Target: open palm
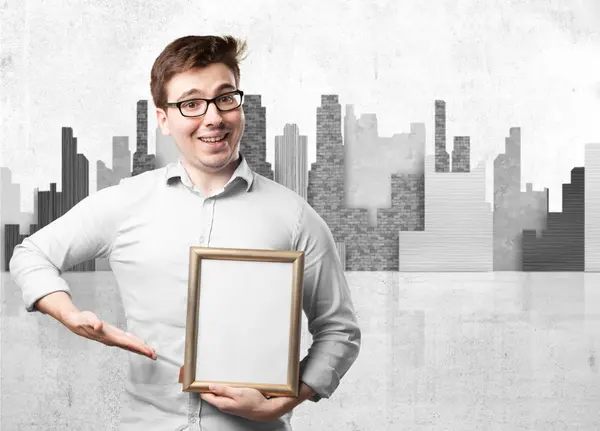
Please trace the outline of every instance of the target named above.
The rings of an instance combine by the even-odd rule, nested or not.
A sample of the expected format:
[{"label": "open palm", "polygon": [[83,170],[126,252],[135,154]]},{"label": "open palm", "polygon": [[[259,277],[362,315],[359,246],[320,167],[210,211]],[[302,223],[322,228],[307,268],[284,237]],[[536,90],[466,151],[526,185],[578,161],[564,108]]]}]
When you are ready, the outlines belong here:
[{"label": "open palm", "polygon": [[108,346],[115,346],[150,358],[156,360],[156,354],[154,349],[145,344],[145,342],[134,335],[124,331],[99,319],[94,313],[87,311],[74,311],[63,316],[62,323],[70,330],[76,334],[81,336],[104,344]]}]

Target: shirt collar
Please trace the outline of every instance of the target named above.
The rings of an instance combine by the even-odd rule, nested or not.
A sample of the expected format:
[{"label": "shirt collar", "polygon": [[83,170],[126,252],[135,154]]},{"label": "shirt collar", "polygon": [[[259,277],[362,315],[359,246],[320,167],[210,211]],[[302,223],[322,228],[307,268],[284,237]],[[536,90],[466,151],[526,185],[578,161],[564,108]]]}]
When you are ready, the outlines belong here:
[{"label": "shirt collar", "polygon": [[[239,153],[239,157],[241,161],[229,180],[224,187],[224,191],[239,178],[245,181],[246,185],[246,191],[248,192],[254,180],[254,174],[247,162],[246,159],[240,151]],[[172,179],[177,177],[187,186],[192,187],[193,185],[188,173],[183,165],[181,156],[179,156],[177,162],[173,162],[167,165],[165,180],[169,185]]]}]

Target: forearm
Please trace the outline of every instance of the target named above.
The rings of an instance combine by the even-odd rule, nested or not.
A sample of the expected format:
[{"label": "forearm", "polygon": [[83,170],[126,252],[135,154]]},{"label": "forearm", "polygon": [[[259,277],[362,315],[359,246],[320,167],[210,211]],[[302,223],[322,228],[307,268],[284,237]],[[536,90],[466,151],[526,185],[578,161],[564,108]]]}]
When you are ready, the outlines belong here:
[{"label": "forearm", "polygon": [[43,297],[35,303],[35,307],[42,312],[51,316],[62,323],[65,313],[79,311],[77,307],[73,303],[69,294],[63,291],[57,291]]}]

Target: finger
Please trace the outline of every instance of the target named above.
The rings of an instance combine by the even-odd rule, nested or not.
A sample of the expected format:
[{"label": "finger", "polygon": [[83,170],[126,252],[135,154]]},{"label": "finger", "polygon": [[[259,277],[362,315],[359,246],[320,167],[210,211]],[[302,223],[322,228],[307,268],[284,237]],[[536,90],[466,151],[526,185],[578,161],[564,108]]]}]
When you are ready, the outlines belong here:
[{"label": "finger", "polygon": [[124,348],[133,352],[143,354],[141,355],[147,356],[155,360],[156,355],[155,350],[150,347],[146,345],[131,341],[124,340],[116,343],[117,346]]},{"label": "finger", "polygon": [[240,391],[238,388],[234,388],[230,386],[217,384],[209,384],[209,390],[214,394],[230,398],[235,398],[240,395]]},{"label": "finger", "polygon": [[124,331],[123,336],[127,337],[132,340],[142,345],[146,345],[146,343],[141,339],[133,334],[129,332],[125,332]]},{"label": "finger", "polygon": [[143,341],[129,333],[123,333],[123,335],[115,337],[116,342],[119,346],[123,346],[137,353],[139,353],[152,359],[156,359],[156,354],[155,349],[149,346]]},{"label": "finger", "polygon": [[129,332],[124,332],[123,335],[127,341],[133,343],[138,346],[138,347],[147,349],[150,353],[155,353],[155,349],[149,346],[145,341],[141,339]]},{"label": "finger", "polygon": [[130,333],[127,333],[120,329],[107,323],[101,322],[103,323],[101,331],[89,334],[98,341],[110,346],[116,346],[131,352],[146,356],[152,359],[156,359],[156,355],[155,350],[145,344],[142,340]]},{"label": "finger", "polygon": [[126,332],[112,325],[106,324],[104,332],[110,339],[114,340],[115,344],[126,346],[133,348],[144,349],[145,347],[149,351],[153,350],[142,340],[131,333],[130,332]]},{"label": "finger", "polygon": [[201,399],[202,399],[211,403],[212,403],[219,397],[211,393],[201,393],[200,395]]},{"label": "finger", "polygon": [[216,395],[212,393],[202,393],[200,398],[205,401],[222,410],[234,411],[236,403],[230,398],[225,397]]}]

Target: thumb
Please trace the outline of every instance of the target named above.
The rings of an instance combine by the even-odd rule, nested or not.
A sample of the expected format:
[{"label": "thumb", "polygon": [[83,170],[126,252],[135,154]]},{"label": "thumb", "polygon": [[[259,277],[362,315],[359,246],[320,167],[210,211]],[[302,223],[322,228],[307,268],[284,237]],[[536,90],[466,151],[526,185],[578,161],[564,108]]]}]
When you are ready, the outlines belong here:
[{"label": "thumb", "polygon": [[94,331],[99,331],[103,328],[103,323],[95,314],[91,313],[87,315],[86,316],[85,323],[93,328]]}]

